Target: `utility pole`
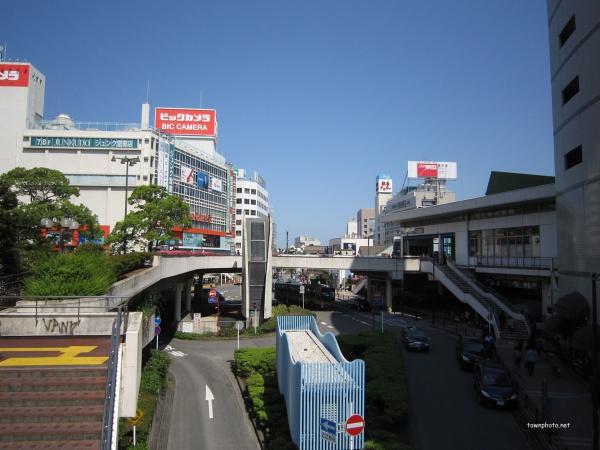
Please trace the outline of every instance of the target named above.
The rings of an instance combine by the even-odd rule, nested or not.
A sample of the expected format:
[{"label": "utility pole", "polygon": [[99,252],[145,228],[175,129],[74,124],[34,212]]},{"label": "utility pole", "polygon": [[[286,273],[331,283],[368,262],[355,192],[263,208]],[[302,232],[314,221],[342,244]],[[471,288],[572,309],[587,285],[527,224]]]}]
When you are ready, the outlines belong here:
[{"label": "utility pole", "polygon": [[289,252],[289,231],[286,230],[286,254],[290,253]]}]

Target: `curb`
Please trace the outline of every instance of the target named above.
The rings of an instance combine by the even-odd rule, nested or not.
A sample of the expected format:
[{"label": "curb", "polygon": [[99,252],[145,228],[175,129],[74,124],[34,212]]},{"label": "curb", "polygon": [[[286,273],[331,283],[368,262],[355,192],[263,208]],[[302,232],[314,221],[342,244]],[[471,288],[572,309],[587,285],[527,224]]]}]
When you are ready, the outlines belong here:
[{"label": "curb", "polygon": [[168,442],[172,412],[172,408],[176,383],[175,379],[169,372],[167,376],[168,380],[167,389],[158,398],[148,439],[148,448],[152,450],[168,449]]},{"label": "curb", "polygon": [[[265,439],[264,435],[257,425],[255,417],[249,413],[248,416],[251,423],[261,450],[267,450]],[[251,412],[250,411],[249,405],[249,399],[242,385],[242,379],[239,377],[232,371],[232,372],[242,396],[247,413]]]}]

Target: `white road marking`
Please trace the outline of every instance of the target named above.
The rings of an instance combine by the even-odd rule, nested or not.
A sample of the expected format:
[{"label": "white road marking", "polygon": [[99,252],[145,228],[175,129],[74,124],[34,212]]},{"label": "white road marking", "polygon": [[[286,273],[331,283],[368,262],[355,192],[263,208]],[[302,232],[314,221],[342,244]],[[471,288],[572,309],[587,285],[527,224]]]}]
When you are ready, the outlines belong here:
[{"label": "white road marking", "polygon": [[208,401],[209,415],[209,419],[213,419],[213,414],[212,401],[214,400],[214,396],[208,385],[206,385],[205,398],[206,401]]},{"label": "white road marking", "polygon": [[324,325],[328,325],[327,324],[326,322],[320,322],[320,324]]},{"label": "white road marking", "polygon": [[370,325],[368,322],[360,321],[359,320],[360,323],[366,325]]},{"label": "white road marking", "polygon": [[332,329],[334,329],[334,327],[330,325],[327,325],[327,328]]}]

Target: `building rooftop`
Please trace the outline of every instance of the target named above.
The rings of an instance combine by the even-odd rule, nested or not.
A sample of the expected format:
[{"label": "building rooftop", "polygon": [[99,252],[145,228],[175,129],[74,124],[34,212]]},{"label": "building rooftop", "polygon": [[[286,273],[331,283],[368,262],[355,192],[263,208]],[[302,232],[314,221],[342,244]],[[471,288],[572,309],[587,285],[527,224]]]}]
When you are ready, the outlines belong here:
[{"label": "building rooftop", "polygon": [[291,357],[293,362],[324,363],[336,363],[337,361],[333,356],[313,334],[310,330],[287,330],[286,333],[288,335]]},{"label": "building rooftop", "polygon": [[555,177],[539,175],[516,173],[508,172],[492,171],[489,178],[487,189],[484,195],[491,195],[525,188],[555,183]]}]

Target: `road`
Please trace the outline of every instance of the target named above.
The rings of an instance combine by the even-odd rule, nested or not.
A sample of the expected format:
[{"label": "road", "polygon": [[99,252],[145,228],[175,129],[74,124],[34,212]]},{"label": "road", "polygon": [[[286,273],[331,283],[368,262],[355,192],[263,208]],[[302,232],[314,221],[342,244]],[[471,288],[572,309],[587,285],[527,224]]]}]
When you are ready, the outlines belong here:
[{"label": "road", "polygon": [[[411,438],[415,449],[422,450],[454,449],[467,450],[504,450],[508,448],[512,450],[531,449],[512,412],[481,407],[476,400],[472,384],[471,373],[460,370],[455,357],[455,337],[445,332],[422,325],[426,330],[431,342],[431,353],[410,353],[402,350],[408,388],[410,427]],[[331,331],[335,334],[361,331],[374,328],[381,330],[381,316],[374,317],[370,314],[342,311],[319,312],[317,318],[321,332]],[[401,319],[395,316],[386,316],[383,328],[398,332]]]},{"label": "road", "polygon": [[[168,445],[169,450],[193,450],[197,449],[216,450],[259,450],[259,444],[250,422],[237,384],[230,369],[230,364],[236,344],[234,340],[220,341],[189,341],[174,339],[170,342],[172,359],[170,371],[176,381]],[[242,341],[244,346],[275,346],[274,338]],[[209,418],[209,407],[205,397],[207,384],[215,398],[212,404],[213,418]]]}]

